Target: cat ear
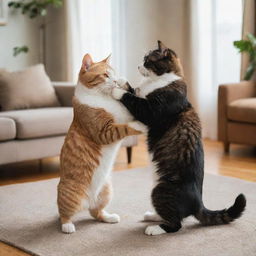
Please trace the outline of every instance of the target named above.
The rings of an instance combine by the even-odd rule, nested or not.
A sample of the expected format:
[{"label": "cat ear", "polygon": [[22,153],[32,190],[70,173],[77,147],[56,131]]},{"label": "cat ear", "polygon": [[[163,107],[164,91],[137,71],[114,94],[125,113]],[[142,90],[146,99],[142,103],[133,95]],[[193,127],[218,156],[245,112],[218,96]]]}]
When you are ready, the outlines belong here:
[{"label": "cat ear", "polygon": [[179,75],[182,77],[184,77],[184,72],[183,67],[179,58],[176,59],[179,70]]},{"label": "cat ear", "polygon": [[101,61],[104,62],[108,64],[110,63],[111,54],[109,54],[109,56],[103,60]]},{"label": "cat ear", "polygon": [[168,47],[166,47],[159,39],[158,41],[158,48],[160,52],[167,56],[168,54]]},{"label": "cat ear", "polygon": [[82,63],[82,67],[86,70],[88,70],[92,64],[93,62],[93,61],[90,55],[88,54],[86,54],[83,59]]}]

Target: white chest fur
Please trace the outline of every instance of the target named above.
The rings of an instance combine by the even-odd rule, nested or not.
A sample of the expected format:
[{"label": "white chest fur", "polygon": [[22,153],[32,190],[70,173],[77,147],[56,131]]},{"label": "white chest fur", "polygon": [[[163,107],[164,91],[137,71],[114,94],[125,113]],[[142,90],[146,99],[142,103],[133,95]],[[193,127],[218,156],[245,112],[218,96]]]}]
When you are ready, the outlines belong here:
[{"label": "white chest fur", "polygon": [[173,73],[167,73],[160,76],[152,75],[143,79],[139,87],[139,93],[138,93],[140,97],[144,98],[150,93],[157,89],[158,89],[162,88],[175,81],[180,79],[182,78]]},{"label": "white chest fur", "polygon": [[79,83],[78,84],[75,91],[75,96],[79,99],[80,103],[88,105],[94,108],[101,108],[105,109],[108,113],[112,114],[114,118],[116,123],[126,123],[133,120],[133,118],[126,108],[122,105],[122,103],[114,99],[110,96],[101,93],[97,91],[92,89],[88,89],[84,86]]},{"label": "white chest fur", "polygon": [[[133,118],[125,107],[118,101],[109,96],[103,94],[96,90],[88,89],[82,85],[78,83],[75,92],[75,96],[79,99],[80,103],[88,105],[94,108],[101,108],[105,109],[108,113],[112,114],[116,123],[127,123],[133,120]],[[102,157],[101,157],[99,166],[95,170],[93,175],[92,180],[90,187],[87,192],[89,197],[89,202],[91,208],[94,204],[97,200],[97,197],[100,192],[102,188],[106,183],[110,177],[111,172],[114,161],[119,148],[121,144],[121,141],[101,147],[101,153]]]},{"label": "white chest fur", "polygon": [[101,190],[104,185],[110,178],[112,167],[114,163],[115,158],[121,143],[121,140],[120,142],[114,143],[110,145],[103,146],[102,150],[101,151],[102,156],[100,160],[100,164],[94,172],[92,179],[91,185],[88,192],[89,192],[90,204],[92,207],[93,201],[97,201],[97,197]]}]

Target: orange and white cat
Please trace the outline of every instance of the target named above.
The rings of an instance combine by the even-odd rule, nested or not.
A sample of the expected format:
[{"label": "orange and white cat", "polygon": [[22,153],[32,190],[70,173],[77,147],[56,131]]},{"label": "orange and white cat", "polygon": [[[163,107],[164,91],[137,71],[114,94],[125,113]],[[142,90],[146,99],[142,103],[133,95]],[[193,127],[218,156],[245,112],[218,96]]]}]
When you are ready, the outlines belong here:
[{"label": "orange and white cat", "polygon": [[113,71],[108,62],[108,58],[95,64],[89,54],[86,54],[83,59],[83,63],[79,75],[79,79],[75,91],[75,96],[73,100],[74,113],[74,117],[61,151],[60,160],[60,181],[58,187],[58,206],[63,233],[71,233],[75,232],[75,227],[71,220],[74,215],[85,206],[89,211],[92,217],[103,222],[116,223],[120,221],[120,217],[116,214],[111,214],[104,210],[111,198],[111,184],[110,175],[113,164],[122,139],[127,136],[140,134],[135,121],[123,105],[119,102],[112,98],[111,93],[112,89],[117,86],[125,87],[122,79],[116,80],[113,75]]}]

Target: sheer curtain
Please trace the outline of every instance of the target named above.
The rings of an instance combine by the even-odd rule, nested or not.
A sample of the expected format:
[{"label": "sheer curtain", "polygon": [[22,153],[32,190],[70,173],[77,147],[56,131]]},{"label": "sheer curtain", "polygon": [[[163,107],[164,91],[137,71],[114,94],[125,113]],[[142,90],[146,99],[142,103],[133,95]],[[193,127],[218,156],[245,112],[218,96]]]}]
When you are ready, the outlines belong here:
[{"label": "sheer curtain", "polygon": [[132,84],[137,82],[140,78],[137,68],[141,61],[146,51],[155,47],[157,39],[156,32],[158,23],[157,19],[159,14],[155,12],[159,4],[158,0],[101,0],[65,0],[66,5],[66,20],[68,48],[68,60],[67,71],[69,80],[74,82],[77,77],[77,73],[81,65],[82,58],[85,53],[91,53],[95,61],[98,61],[112,53],[111,64],[118,75],[127,77]]},{"label": "sheer curtain", "polygon": [[190,17],[188,26],[190,32],[188,44],[190,51],[190,59],[187,72],[189,76],[188,79],[190,82],[189,93],[192,102],[200,116],[203,129],[203,136],[212,139],[216,139],[217,135],[217,97],[218,85],[222,83],[233,82],[238,82],[240,78],[240,57],[233,45],[233,41],[241,39],[242,17],[242,0],[217,0],[213,1],[209,0],[190,0],[188,5]]},{"label": "sheer curtain", "polygon": [[82,59],[84,54],[90,53],[95,61],[99,61],[108,56],[112,51],[112,21],[111,8],[112,10],[111,0],[66,0],[66,20],[68,48],[68,59],[67,57],[68,65],[68,77],[67,75],[69,81],[76,81],[79,70],[81,66]]}]

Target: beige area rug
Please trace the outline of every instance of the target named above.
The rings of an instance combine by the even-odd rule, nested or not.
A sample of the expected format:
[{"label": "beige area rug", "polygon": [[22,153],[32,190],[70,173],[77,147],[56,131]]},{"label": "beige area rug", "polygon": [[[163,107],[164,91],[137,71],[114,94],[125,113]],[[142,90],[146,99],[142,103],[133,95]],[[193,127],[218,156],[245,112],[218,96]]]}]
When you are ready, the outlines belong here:
[{"label": "beige area rug", "polygon": [[56,200],[56,189],[58,179],[0,187],[0,240],[36,255],[45,256],[78,256],[82,255],[89,256],[156,256],[217,256],[256,256],[256,184],[235,179],[218,176],[206,175],[205,179],[204,200],[207,207],[214,209],[220,209],[231,205],[238,193],[242,192],[246,195],[248,202],[246,212],[241,219],[229,225],[206,227],[199,226],[197,221],[192,218],[187,219],[184,223],[182,230],[174,234],[166,234],[154,237],[144,235],[144,228],[149,224],[142,222],[143,213],[150,208],[151,172],[147,169],[137,169],[127,171],[115,172],[113,176],[114,190],[114,198],[109,208],[111,212],[119,213],[121,217],[121,224],[108,224],[95,222],[84,211],[75,217],[77,232],[71,235],[61,233],[57,215]]}]

